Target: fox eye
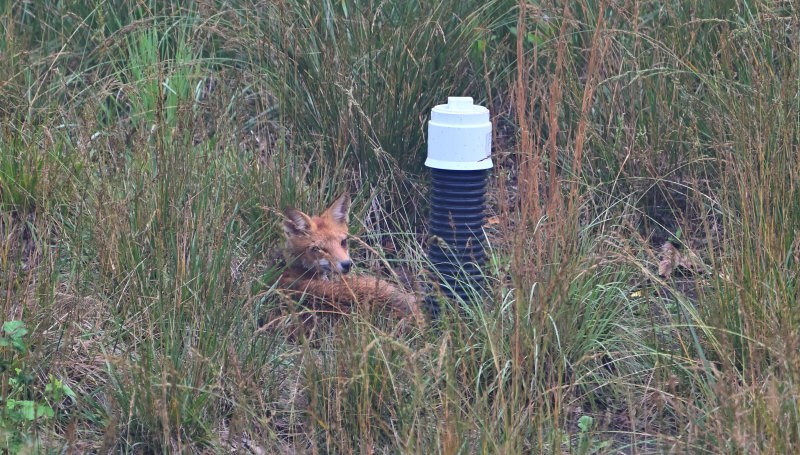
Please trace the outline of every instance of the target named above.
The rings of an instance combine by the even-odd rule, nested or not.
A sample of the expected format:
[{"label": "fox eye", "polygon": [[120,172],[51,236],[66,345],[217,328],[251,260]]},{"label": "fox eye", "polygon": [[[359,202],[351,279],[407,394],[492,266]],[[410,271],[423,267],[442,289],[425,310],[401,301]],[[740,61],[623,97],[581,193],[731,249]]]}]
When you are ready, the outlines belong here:
[{"label": "fox eye", "polygon": [[347,239],[345,239],[341,241],[341,245],[343,248],[347,248],[348,244]]},{"label": "fox eye", "polygon": [[310,250],[314,253],[318,253],[322,251],[322,250],[319,246],[313,245],[315,246],[311,246]]}]

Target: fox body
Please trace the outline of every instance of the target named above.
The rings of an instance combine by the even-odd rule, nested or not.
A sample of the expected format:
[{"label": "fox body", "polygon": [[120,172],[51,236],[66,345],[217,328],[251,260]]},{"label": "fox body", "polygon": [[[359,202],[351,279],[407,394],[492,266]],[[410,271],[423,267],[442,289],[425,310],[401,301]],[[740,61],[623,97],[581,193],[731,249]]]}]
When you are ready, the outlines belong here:
[{"label": "fox body", "polygon": [[348,249],[348,230],[347,226],[350,204],[349,194],[343,194],[321,215],[312,217],[294,208],[285,209],[283,227],[286,238],[286,246],[283,252],[286,268],[279,280],[280,287],[293,293],[304,294],[339,311],[345,311],[354,305],[366,305],[388,309],[397,317],[414,316],[417,320],[421,317],[415,296],[399,287],[377,277],[349,274],[352,264]]}]

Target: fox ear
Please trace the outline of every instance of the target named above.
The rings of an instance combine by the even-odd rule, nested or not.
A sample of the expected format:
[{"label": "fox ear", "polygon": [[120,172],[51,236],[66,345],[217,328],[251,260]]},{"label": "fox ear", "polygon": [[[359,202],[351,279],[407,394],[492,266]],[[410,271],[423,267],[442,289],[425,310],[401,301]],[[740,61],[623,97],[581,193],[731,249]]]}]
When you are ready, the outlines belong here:
[{"label": "fox ear", "polygon": [[345,192],[325,211],[336,223],[346,225],[349,219],[350,199],[349,193]]},{"label": "fox ear", "polygon": [[306,235],[311,227],[311,218],[301,211],[294,208],[287,208],[284,212],[286,219],[283,224],[284,233],[288,236]]}]

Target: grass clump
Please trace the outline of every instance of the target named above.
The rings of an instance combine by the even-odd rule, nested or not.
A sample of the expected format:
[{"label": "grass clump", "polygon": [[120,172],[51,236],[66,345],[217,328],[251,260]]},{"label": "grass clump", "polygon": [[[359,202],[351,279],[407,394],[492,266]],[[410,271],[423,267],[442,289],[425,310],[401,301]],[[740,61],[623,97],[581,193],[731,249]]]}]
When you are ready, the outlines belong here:
[{"label": "grass clump", "polygon": [[[509,453],[797,452],[800,445],[797,287],[800,121],[797,10],[784,3],[583,2],[267,2],[244,0],[224,4],[115,0],[95,3],[6,2],[0,6],[0,245],[0,302],[4,309],[0,345],[0,442],[6,451],[130,452]],[[425,269],[425,119],[432,106],[462,93],[473,96],[493,112],[496,164],[489,191],[487,290],[473,302],[447,302],[435,326],[421,327],[365,312],[334,316],[313,311],[272,286],[272,254],[281,247],[280,210],[289,205],[316,213],[345,189],[354,193],[352,231],[365,241],[353,247],[358,266],[406,285]]]}]

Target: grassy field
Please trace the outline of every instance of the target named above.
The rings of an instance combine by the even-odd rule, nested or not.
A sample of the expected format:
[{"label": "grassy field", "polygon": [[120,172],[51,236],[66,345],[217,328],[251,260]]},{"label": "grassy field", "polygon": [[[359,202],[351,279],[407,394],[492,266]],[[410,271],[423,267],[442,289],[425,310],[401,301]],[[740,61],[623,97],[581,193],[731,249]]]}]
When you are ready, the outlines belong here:
[{"label": "grassy field", "polygon": [[[498,453],[800,453],[800,12],[791,1],[487,1],[255,0],[211,1],[100,0],[83,2],[0,1],[0,451],[4,453]],[[361,311],[345,315],[316,314],[275,288],[270,256],[283,245],[280,211],[289,204],[317,214],[345,189],[353,193],[352,253],[362,273],[424,277],[427,215],[426,124],[430,110],[450,95],[470,95],[493,113],[495,166],[490,183],[488,295],[483,302],[454,302],[434,325],[420,326]]]}]

